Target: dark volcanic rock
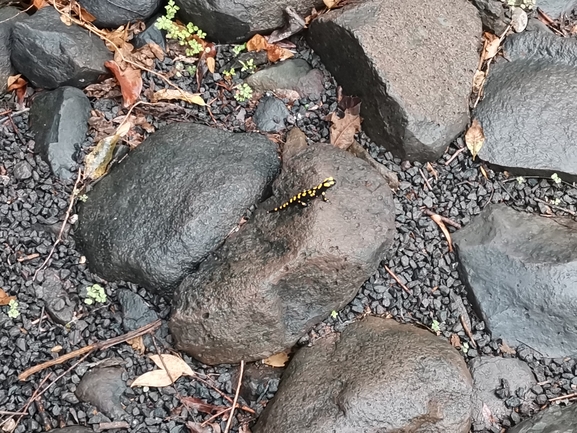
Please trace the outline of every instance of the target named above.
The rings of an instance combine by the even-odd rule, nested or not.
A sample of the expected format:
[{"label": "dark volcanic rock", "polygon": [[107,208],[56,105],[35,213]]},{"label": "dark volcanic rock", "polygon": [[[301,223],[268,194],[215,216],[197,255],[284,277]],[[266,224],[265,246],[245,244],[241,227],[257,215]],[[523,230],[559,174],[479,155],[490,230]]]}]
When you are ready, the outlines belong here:
[{"label": "dark volcanic rock", "polygon": [[151,290],[168,293],[216,247],[238,223],[247,208],[260,200],[265,189],[275,177],[279,164],[275,144],[258,134],[237,134],[189,123],[169,125],[149,137],[119,165],[97,183],[80,210],[77,234],[89,263],[96,273],[109,280],[125,280],[137,283]]},{"label": "dark volcanic rock", "polygon": [[312,22],[308,34],[308,41],[347,94],[362,98],[363,129],[376,144],[384,147],[403,159],[425,161],[437,159],[453,139],[464,130],[469,118],[468,98],[473,74],[478,62],[478,44],[481,28],[481,23],[473,6],[465,0],[413,0],[400,2],[395,0],[369,0],[352,4],[322,15]]},{"label": "dark volcanic rock", "polygon": [[192,22],[208,34],[209,39],[225,43],[242,42],[257,33],[265,34],[284,24],[283,11],[288,5],[302,16],[309,15],[313,7],[318,7],[323,5],[322,1],[316,0],[293,0],[289,3],[281,0],[221,0],[217,2],[202,0],[175,0],[176,4],[181,8],[179,13],[185,23]]},{"label": "dark volcanic rock", "polygon": [[14,25],[13,32],[12,61],[17,70],[22,73],[35,87],[52,89],[66,85],[82,88],[98,81],[99,76],[106,75],[110,72],[104,67],[104,62],[112,59],[112,54],[98,37],[88,32],[75,24],[68,26],[61,21],[60,14],[51,7],[44,7],[38,11],[31,17]]},{"label": "dark volcanic rock", "polygon": [[577,110],[577,39],[561,38],[546,32],[535,31],[521,33],[507,38],[503,49],[507,60],[493,66],[484,89],[484,98],[478,106],[475,115],[483,127],[485,142],[479,153],[480,158],[496,166],[505,168],[516,174],[535,174],[549,176],[555,172],[564,180],[577,181],[577,153],[574,146],[577,141],[577,126],[571,114]]},{"label": "dark volcanic rock", "polygon": [[57,272],[51,269],[47,269],[38,275],[39,284],[35,286],[35,291],[37,298],[43,300],[46,310],[53,320],[61,325],[65,325],[71,322],[74,317],[74,311],[76,307],[76,303],[71,300],[68,293],[72,288],[70,283],[62,280],[57,273]]},{"label": "dark volcanic rock", "polygon": [[260,100],[253,116],[253,120],[258,129],[265,132],[273,133],[277,133],[285,129],[285,121],[290,113],[282,101],[274,97],[265,97]]},{"label": "dark volcanic rock", "polygon": [[[366,163],[348,153],[326,144],[316,144],[284,162],[282,173],[275,183],[275,196],[268,200],[238,232],[227,239],[222,248],[200,265],[198,271],[185,279],[176,292],[170,325],[173,336],[181,349],[208,364],[231,363],[261,359],[291,346],[310,328],[346,304],[355,296],[361,285],[375,270],[390,246],[394,232],[394,206],[390,189],[383,178]],[[266,210],[278,206],[300,190],[312,187],[328,176],[334,176],[337,184],[326,193],[331,202],[325,203],[320,199],[312,201],[308,207],[292,207],[267,215]]]},{"label": "dark volcanic rock", "polygon": [[131,331],[146,325],[158,319],[158,316],[144,300],[144,299],[137,294],[127,289],[121,289],[117,291],[118,299],[123,311],[123,326],[126,332]]},{"label": "dark volcanic rock", "polygon": [[548,407],[531,419],[522,422],[518,425],[508,430],[508,433],[575,433],[577,430],[577,404],[573,404],[568,407],[562,407],[555,405]]},{"label": "dark volcanic rock", "polygon": [[290,362],[274,400],[269,403],[253,429],[254,433],[381,432],[437,432],[468,433],[470,426],[471,377],[463,360],[456,350],[445,341],[425,330],[374,317],[350,325],[339,337],[334,336],[316,341],[312,348],[301,348]]},{"label": "dark volcanic rock", "polygon": [[468,225],[453,235],[463,275],[477,304],[480,315],[485,321],[494,338],[501,338],[512,348],[523,342],[546,357],[562,357],[577,354],[577,324],[575,320],[575,306],[577,302],[577,223],[568,218],[549,219],[515,211],[503,205],[490,205]]},{"label": "dark volcanic rock", "polygon": [[506,10],[505,5],[501,0],[472,0],[473,4],[478,8],[483,25],[483,27],[490,31],[494,34],[499,36],[504,33],[511,20],[504,15]]},{"label": "dark volcanic rock", "polygon": [[51,430],[52,433],[93,433],[93,429],[85,427],[79,426],[70,426],[64,428]]},{"label": "dark volcanic rock", "polygon": [[563,14],[569,14],[577,8],[577,0],[537,0],[537,6],[549,16],[553,19],[557,19]]},{"label": "dark volcanic rock", "polygon": [[30,112],[30,128],[35,137],[35,149],[50,166],[54,174],[61,179],[69,179],[73,177],[73,171],[76,166],[74,156],[84,141],[88,127],[88,123],[91,107],[90,102],[86,96],[81,90],[74,87],[61,87],[53,91],[43,92],[34,99]]},{"label": "dark volcanic rock", "polygon": [[154,43],[160,46],[164,50],[166,50],[166,44],[165,35],[166,31],[158,29],[155,24],[157,20],[160,15],[158,15],[148,20],[146,24],[146,28],[143,32],[136,34],[130,42],[135,48],[140,48],[145,45],[149,43]]},{"label": "dark volcanic rock", "polygon": [[93,404],[102,412],[114,419],[120,419],[126,414],[121,405],[120,398],[127,388],[122,376],[126,371],[122,366],[102,366],[93,369],[84,374],[76,390],[76,395],[79,400]]},{"label": "dark volcanic rock", "polygon": [[485,428],[489,429],[493,426],[483,415],[489,413],[497,420],[501,420],[507,417],[511,413],[511,409],[507,408],[504,401],[496,396],[495,391],[500,385],[502,379],[506,380],[512,392],[520,388],[528,390],[537,383],[535,378],[527,364],[517,359],[484,356],[484,357],[475,358],[470,364],[470,370],[474,381],[473,388],[473,409],[472,416],[474,425],[484,425]]},{"label": "dark volcanic rock", "polygon": [[161,4],[161,0],[79,0],[80,5],[96,18],[94,24],[100,27],[116,28],[127,23],[139,20],[144,21],[155,13],[159,8]]},{"label": "dark volcanic rock", "polygon": [[15,23],[29,16],[25,13],[23,13],[18,9],[10,6],[4,7],[0,6],[0,95],[6,91],[8,77],[14,74],[14,69],[10,60],[11,54],[12,29]]}]

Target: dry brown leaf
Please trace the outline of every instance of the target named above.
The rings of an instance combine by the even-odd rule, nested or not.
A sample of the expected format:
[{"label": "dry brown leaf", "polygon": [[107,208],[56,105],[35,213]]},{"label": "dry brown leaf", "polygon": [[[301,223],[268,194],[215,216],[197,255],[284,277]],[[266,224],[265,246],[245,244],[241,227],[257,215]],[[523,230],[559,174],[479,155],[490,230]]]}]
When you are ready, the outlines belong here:
[{"label": "dry brown leaf", "polygon": [[474,160],[483,146],[485,139],[484,133],[482,127],[480,123],[477,119],[474,119],[471,126],[465,134],[465,140],[466,144],[472,155]]},{"label": "dry brown leaf", "polygon": [[484,32],[485,41],[483,53],[482,58],[484,60],[488,60],[493,58],[497,53],[499,49],[501,43],[501,39],[493,34],[488,32]]},{"label": "dry brown leaf", "polygon": [[438,173],[433,167],[430,162],[427,162],[426,167],[427,171],[437,180],[438,180]]},{"label": "dry brown leaf", "polygon": [[479,93],[481,90],[483,86],[485,80],[485,76],[486,76],[485,72],[480,70],[477,70],[474,75],[473,79],[473,83],[472,90],[475,93]]},{"label": "dry brown leaf", "polygon": [[33,0],[31,6],[35,8],[37,10],[39,10],[44,7],[49,5],[49,3],[45,0]]},{"label": "dry brown leaf", "polygon": [[255,34],[246,44],[246,47],[247,51],[257,51],[266,50],[269,44],[263,36],[259,34]]},{"label": "dry brown leaf", "polygon": [[129,65],[127,65],[125,70],[121,70],[117,63],[114,61],[108,61],[103,64],[112,71],[120,86],[124,101],[123,106],[128,107],[134,104],[139,98],[142,87],[142,82],[141,71],[133,68]]},{"label": "dry brown leaf", "polygon": [[449,249],[449,253],[453,251],[452,243],[452,240],[449,232],[441,217],[437,214],[435,214],[430,216],[433,221],[439,226],[447,240]]},{"label": "dry brown leaf", "polygon": [[337,7],[340,2],[340,0],[323,0],[323,2],[328,9],[332,9],[336,7]]},{"label": "dry brown leaf", "polygon": [[140,386],[157,387],[161,387],[170,386],[173,382],[165,370],[153,370],[142,375],[136,378],[131,385],[131,387]]},{"label": "dry brown leaf", "polygon": [[461,346],[461,342],[460,337],[456,334],[451,334],[450,341],[451,345],[456,348],[460,348]]},{"label": "dry brown leaf", "polygon": [[142,336],[138,336],[134,338],[127,340],[127,343],[137,352],[141,354],[145,353],[145,347],[144,343],[143,338]]},{"label": "dry brown leaf", "polygon": [[515,349],[513,349],[505,343],[500,344],[500,348],[501,352],[508,354],[515,355],[516,353]]},{"label": "dry brown leaf", "polygon": [[484,167],[481,164],[480,169],[480,170],[485,179],[488,180],[488,175]]},{"label": "dry brown leaf", "polygon": [[272,367],[278,367],[276,368],[284,367],[288,361],[288,355],[284,352],[280,352],[278,353],[273,355],[267,358],[262,361],[263,363]]},{"label": "dry brown leaf", "polygon": [[151,355],[150,358],[159,368],[164,369],[166,368],[170,373],[171,377],[175,380],[179,377],[183,375],[194,376],[195,374],[189,365],[181,358],[177,356],[168,354],[164,354],[162,355]]},{"label": "dry brown leaf", "polygon": [[152,102],[157,102],[161,100],[183,100],[183,101],[202,106],[206,106],[205,102],[200,95],[200,93],[193,93],[187,92],[177,89],[161,89],[153,94]]},{"label": "dry brown leaf", "polygon": [[330,129],[330,143],[341,149],[346,150],[353,144],[354,140],[355,134],[359,132],[361,128],[361,119],[359,115],[360,109],[360,100],[357,98],[343,97],[342,101],[346,106],[344,109],[344,116],[340,117],[335,111],[328,116],[328,120],[332,122]]},{"label": "dry brown leaf", "polygon": [[211,73],[214,73],[215,71],[215,58],[213,57],[208,57],[206,60],[206,62],[208,69]]},{"label": "dry brown leaf", "polygon": [[205,402],[200,399],[193,397],[189,397],[185,396],[179,398],[180,402],[184,404],[188,408],[190,408],[203,413],[210,414],[214,414],[219,413],[228,408],[225,406],[221,406],[209,404]]},{"label": "dry brown leaf", "polygon": [[16,300],[16,297],[14,296],[8,296],[6,292],[2,289],[0,287],[0,306],[4,306],[9,304],[11,300]]},{"label": "dry brown leaf", "polygon": [[294,55],[290,50],[286,49],[274,44],[269,44],[265,38],[261,35],[257,34],[248,41],[246,47],[248,51],[259,51],[263,50],[267,51],[267,56],[269,61],[274,63],[280,60],[284,60],[293,57]]},{"label": "dry brown leaf", "polygon": [[74,3],[80,8],[77,12],[79,16],[80,19],[85,22],[90,23],[94,22],[97,18],[83,8],[77,3]]}]

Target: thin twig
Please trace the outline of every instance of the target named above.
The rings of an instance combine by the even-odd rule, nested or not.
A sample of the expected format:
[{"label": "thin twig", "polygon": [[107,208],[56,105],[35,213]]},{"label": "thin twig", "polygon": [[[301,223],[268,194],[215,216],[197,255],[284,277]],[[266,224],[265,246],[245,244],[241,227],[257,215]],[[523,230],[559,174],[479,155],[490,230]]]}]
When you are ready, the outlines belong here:
[{"label": "thin twig", "polygon": [[577,213],[568,209],[562,207],[545,201],[535,197],[533,199],[536,201],[546,205],[568,213],[573,216],[577,216]]},{"label": "thin twig", "polygon": [[556,397],[552,398],[549,399],[549,402],[553,402],[566,399],[570,399],[576,397],[577,397],[577,392],[570,394]]},{"label": "thin twig", "polygon": [[420,168],[419,167],[419,171],[422,177],[423,178],[426,185],[429,189],[431,191],[432,191],[432,187],[431,186],[422,169]]},{"label": "thin twig", "polygon": [[[227,395],[208,381],[204,379],[199,376],[196,376],[195,379],[210,387],[215,391],[221,395],[227,401],[232,404],[233,399],[232,399]],[[239,408],[244,411],[253,414],[257,413],[252,409],[244,405],[239,405]]]},{"label": "thin twig", "polygon": [[241,360],[240,366],[240,370],[237,388],[235,394],[230,414],[225,428],[224,433],[228,433],[231,426],[235,408],[238,400],[244,372],[244,368],[245,364],[244,360]]},{"label": "thin twig", "polygon": [[422,209],[422,212],[427,215],[430,216],[436,215],[440,216],[441,220],[445,223],[454,227],[457,229],[461,229],[462,227],[461,225],[454,221],[448,218],[441,215],[439,215],[432,211],[428,209]]},{"label": "thin twig", "polygon": [[105,422],[99,423],[99,428],[100,430],[121,429],[129,429],[130,425],[125,421],[116,421],[114,422]]},{"label": "thin twig", "polygon": [[412,294],[410,290],[406,287],[396,275],[385,265],[385,269],[398,284],[409,294]]},{"label": "thin twig", "polygon": [[461,314],[459,317],[462,325],[466,334],[469,338],[473,347],[477,349],[477,345],[469,328],[466,323],[463,315]]},{"label": "thin twig", "polygon": [[156,330],[161,324],[161,320],[159,319],[140,328],[117,337],[105,340],[91,344],[82,348],[37,365],[26,370],[19,375],[18,379],[22,381],[27,379],[31,375],[43,370],[49,367],[60,364],[66,361],[82,355],[87,355],[93,351],[107,349],[118,344],[126,342],[126,341]]},{"label": "thin twig", "polygon": [[52,247],[48,255],[42,264],[35,272],[33,277],[33,281],[36,279],[38,272],[45,268],[48,262],[54,253],[57,246],[62,240],[62,237],[70,216],[73,206],[75,202],[77,189],[79,183],[82,177],[82,169],[79,168],[77,178],[74,185],[73,190],[70,196],[69,205],[66,212],[65,217],[60,230],[58,234],[57,238]]},{"label": "thin twig", "polygon": [[461,147],[463,148],[460,148],[452,155],[450,159],[445,162],[445,166],[449,165],[458,155],[466,150],[466,147]]},{"label": "thin twig", "polygon": [[[32,395],[18,412],[21,414],[16,422],[16,426],[19,422],[23,416],[28,415],[27,410],[34,400],[38,395],[41,387],[50,377],[52,373],[49,373],[40,383]],[[14,414],[5,419],[4,421],[0,422],[0,428],[10,420],[14,418]]]}]

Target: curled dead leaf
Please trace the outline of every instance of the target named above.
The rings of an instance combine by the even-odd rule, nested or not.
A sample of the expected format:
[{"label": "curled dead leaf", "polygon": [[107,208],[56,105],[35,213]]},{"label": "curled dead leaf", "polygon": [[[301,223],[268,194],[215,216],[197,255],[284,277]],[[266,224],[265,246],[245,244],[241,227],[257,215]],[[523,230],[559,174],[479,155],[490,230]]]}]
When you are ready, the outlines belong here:
[{"label": "curled dead leaf", "polygon": [[491,59],[498,53],[501,43],[501,39],[495,35],[488,32],[484,32],[484,36],[485,40],[483,53],[482,56],[482,60],[487,60]]},{"label": "curled dead leaf", "polygon": [[267,358],[262,361],[263,363],[272,367],[278,367],[276,368],[284,367],[288,361],[288,355],[284,352],[280,352],[278,353],[273,355]]},{"label": "curled dead leaf", "polygon": [[477,119],[474,119],[471,126],[465,134],[465,140],[467,147],[470,151],[472,155],[474,160],[483,146],[485,139],[484,133],[482,127],[480,123]]},{"label": "curled dead leaf", "polygon": [[139,69],[135,69],[131,66],[127,64],[125,69],[121,70],[118,64],[114,60],[105,62],[104,65],[111,70],[120,86],[124,102],[122,106],[127,107],[133,105],[139,98],[142,88],[142,81],[141,72]]},{"label": "curled dead leaf", "polygon": [[131,387],[139,386],[144,387],[144,386],[151,387],[161,387],[170,386],[173,382],[165,370],[153,370],[142,375],[138,377],[132,382]]},{"label": "curled dead leaf", "polygon": [[194,376],[195,374],[191,367],[181,358],[177,356],[168,354],[164,354],[162,355],[151,355],[150,358],[157,366],[162,369],[166,368],[169,372],[171,376],[176,376],[180,377],[181,375]]},{"label": "curled dead leaf", "polygon": [[453,251],[452,243],[452,240],[449,232],[440,215],[436,214],[430,216],[433,221],[439,226],[447,240],[449,249],[449,253]]},{"label": "curled dead leaf", "polygon": [[2,289],[0,289],[0,306],[4,306],[9,304],[11,300],[16,300],[16,296],[8,296],[6,292]]},{"label": "curled dead leaf", "polygon": [[152,99],[153,102],[157,102],[161,100],[180,100],[201,106],[205,106],[207,105],[200,95],[200,93],[193,93],[187,92],[177,89],[161,89],[153,94]]}]

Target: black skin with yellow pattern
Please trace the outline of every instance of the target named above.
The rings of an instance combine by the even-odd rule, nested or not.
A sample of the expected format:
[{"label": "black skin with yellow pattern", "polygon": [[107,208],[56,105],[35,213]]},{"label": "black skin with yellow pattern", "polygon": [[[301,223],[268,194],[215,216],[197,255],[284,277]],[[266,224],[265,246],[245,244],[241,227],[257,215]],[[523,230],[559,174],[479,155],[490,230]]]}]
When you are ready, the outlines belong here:
[{"label": "black skin with yellow pattern", "polygon": [[286,202],[279,206],[266,213],[277,212],[292,206],[299,205],[302,207],[307,207],[309,202],[316,198],[321,197],[324,202],[329,202],[324,192],[336,184],[336,180],[332,177],[328,177],[322,181],[319,185],[307,190],[303,190]]}]

